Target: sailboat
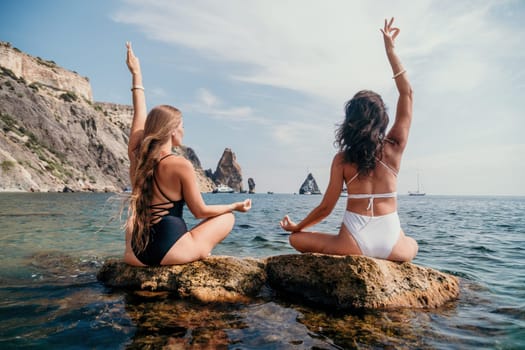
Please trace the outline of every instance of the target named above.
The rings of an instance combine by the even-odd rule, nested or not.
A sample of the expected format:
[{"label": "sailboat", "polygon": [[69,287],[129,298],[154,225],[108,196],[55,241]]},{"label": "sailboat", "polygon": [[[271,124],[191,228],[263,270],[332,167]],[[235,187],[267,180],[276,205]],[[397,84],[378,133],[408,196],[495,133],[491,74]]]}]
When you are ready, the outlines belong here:
[{"label": "sailboat", "polygon": [[408,192],[409,196],[425,196],[426,194],[426,193],[421,191],[420,188],[420,181],[419,172],[417,175],[417,191],[410,191]]}]

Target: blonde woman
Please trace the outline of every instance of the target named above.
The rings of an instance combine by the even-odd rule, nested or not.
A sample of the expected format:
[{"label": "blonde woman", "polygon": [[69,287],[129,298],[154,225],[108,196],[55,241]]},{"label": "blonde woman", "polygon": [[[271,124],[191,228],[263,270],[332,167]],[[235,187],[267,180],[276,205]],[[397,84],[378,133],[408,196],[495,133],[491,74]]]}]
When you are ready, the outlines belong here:
[{"label": "blonde woman", "polygon": [[[234,224],[233,211],[246,212],[251,209],[251,200],[222,205],[208,205],[203,201],[192,164],[185,158],[172,154],[172,148],[181,145],[184,134],[182,113],[176,108],[168,105],[155,106],[147,115],[144,89],[139,60],[134,54],[130,43],[127,43],[127,65],[132,75],[132,94],[134,111],[128,146],[128,154],[130,161],[130,176],[132,191],[129,207],[129,215],[126,227],[126,244],[124,261],[130,265],[141,266],[169,265],[187,263],[207,257],[215,246],[229,234]],[[196,218],[205,220],[189,230],[182,216],[185,203]]]},{"label": "blonde woman", "polygon": [[[339,151],[333,159],[328,187],[321,203],[315,208],[299,223],[294,222],[286,215],[280,223],[283,229],[292,232],[289,239],[292,246],[300,252],[314,252],[341,255],[361,255],[397,261],[410,261],[416,256],[419,246],[413,238],[406,236],[401,228],[397,208],[397,178],[403,153],[407,143],[412,117],[413,93],[407,74],[394,50],[394,41],[400,29],[393,27],[393,18],[389,21],[385,20],[382,31],[386,53],[393,72],[393,78],[399,94],[394,123],[387,133],[389,120],[383,100],[377,93],[367,90],[359,91],[345,106],[345,118],[338,129],[335,142],[339,147]],[[338,235],[304,231],[307,227],[317,224],[331,213],[337,202],[344,184],[348,192],[346,209],[341,227]]]}]

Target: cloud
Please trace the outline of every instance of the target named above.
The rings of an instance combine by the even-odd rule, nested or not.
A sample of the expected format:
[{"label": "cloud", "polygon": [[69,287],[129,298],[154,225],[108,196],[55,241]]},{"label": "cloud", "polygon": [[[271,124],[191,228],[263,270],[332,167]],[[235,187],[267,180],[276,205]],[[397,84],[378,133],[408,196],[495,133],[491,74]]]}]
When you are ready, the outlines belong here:
[{"label": "cloud", "polygon": [[[333,142],[332,122],[341,105],[358,90],[369,88],[382,94],[392,114],[395,110],[396,93],[379,30],[384,17],[394,15],[402,31],[397,40],[397,51],[410,77],[415,91],[414,122],[405,165],[425,159],[424,165],[457,166],[479,161],[474,150],[504,149],[508,144],[515,145],[522,143],[520,130],[525,127],[520,103],[525,85],[525,69],[522,63],[525,58],[524,31],[521,22],[524,7],[519,0],[491,0],[480,2],[447,0],[395,1],[337,1],[309,2],[290,0],[272,3],[262,0],[246,1],[242,0],[175,2],[164,0],[128,0],[113,17],[115,21],[133,26],[154,41],[182,48],[210,63],[238,90],[224,92],[211,82],[198,91],[191,108],[206,117],[239,123],[270,136],[268,143],[275,142],[286,147],[286,154],[296,154],[306,147],[326,148],[324,144]],[[500,167],[503,174],[513,171],[512,154],[500,153],[485,163],[476,163],[482,170],[478,174],[492,174],[493,163]],[[270,107],[255,98],[239,98],[238,91],[249,93],[265,93],[278,96]],[[295,94],[291,105],[320,106],[316,108],[294,108],[278,98],[289,90]],[[324,164],[324,157],[320,157],[311,164]],[[212,92],[220,90],[222,99]],[[452,165],[447,160],[458,159]],[[201,75],[208,69],[203,65]],[[451,182],[455,179],[444,175]]]},{"label": "cloud", "polygon": [[203,88],[199,88],[196,94],[196,99],[194,103],[185,106],[185,110],[190,110],[211,118],[233,122],[242,122],[253,123],[263,125],[268,125],[270,122],[265,118],[260,117],[256,115],[252,107],[246,106],[225,106],[222,100],[211,92],[210,90]]},{"label": "cloud", "polygon": [[230,0],[218,3],[212,0],[185,2],[132,0],[113,17],[116,21],[133,25],[152,39],[175,45],[182,45],[209,59],[240,64],[235,71],[229,73],[231,79],[253,84],[260,84],[288,89],[333,103],[341,103],[356,91],[366,88],[386,92],[393,90],[390,70],[384,53],[379,29],[382,24],[383,14],[399,14],[396,21],[402,30],[398,40],[399,54],[414,81],[423,83],[438,92],[468,92],[482,87],[492,73],[496,74],[506,70],[506,61],[500,59],[502,54],[523,57],[524,51],[511,26],[497,20],[492,9],[503,7],[513,1],[487,1],[482,4],[462,1],[401,1],[393,4],[389,1],[370,2],[348,1],[311,2],[306,7],[303,1],[284,1],[270,5],[265,1]]}]

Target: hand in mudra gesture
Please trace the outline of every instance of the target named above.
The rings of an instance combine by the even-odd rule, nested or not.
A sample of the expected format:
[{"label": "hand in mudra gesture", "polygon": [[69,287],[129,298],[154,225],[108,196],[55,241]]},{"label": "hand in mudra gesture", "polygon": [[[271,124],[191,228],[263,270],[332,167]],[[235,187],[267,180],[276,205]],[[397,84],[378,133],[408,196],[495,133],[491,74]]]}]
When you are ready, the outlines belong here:
[{"label": "hand in mudra gesture", "polygon": [[384,26],[385,27],[380,29],[383,34],[384,41],[386,49],[390,49],[394,48],[395,44],[394,46],[395,39],[398,35],[400,33],[400,29],[396,27],[393,27],[394,18],[392,17],[389,22],[386,18],[385,21]]}]

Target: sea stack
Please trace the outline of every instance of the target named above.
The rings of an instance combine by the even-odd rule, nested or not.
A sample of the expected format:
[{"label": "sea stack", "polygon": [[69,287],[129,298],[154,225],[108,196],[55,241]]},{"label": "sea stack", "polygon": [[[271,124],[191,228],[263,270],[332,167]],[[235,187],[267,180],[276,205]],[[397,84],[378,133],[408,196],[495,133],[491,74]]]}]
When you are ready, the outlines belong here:
[{"label": "sea stack", "polygon": [[236,162],[236,156],[229,147],[224,150],[224,151],[222,156],[218,163],[216,170],[213,175],[213,180],[217,185],[222,184],[230,187],[236,192],[243,192],[242,181],[242,173],[240,165]]},{"label": "sea stack", "polygon": [[299,194],[321,194],[321,193],[317,184],[316,181],[311,173],[309,173],[299,190]]},{"label": "sea stack", "polygon": [[255,180],[254,182],[253,178],[249,178],[248,181],[248,186],[250,195],[251,194],[255,193]]}]

